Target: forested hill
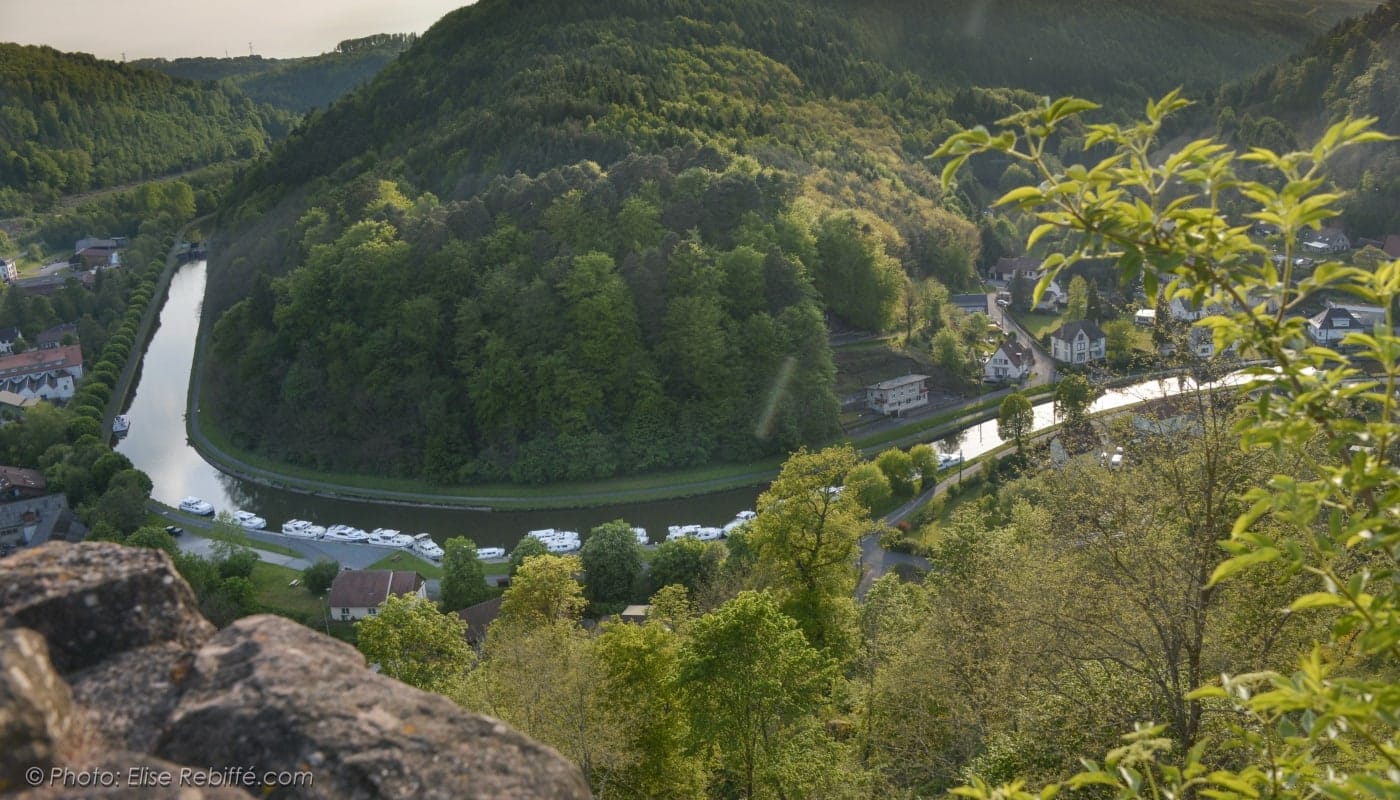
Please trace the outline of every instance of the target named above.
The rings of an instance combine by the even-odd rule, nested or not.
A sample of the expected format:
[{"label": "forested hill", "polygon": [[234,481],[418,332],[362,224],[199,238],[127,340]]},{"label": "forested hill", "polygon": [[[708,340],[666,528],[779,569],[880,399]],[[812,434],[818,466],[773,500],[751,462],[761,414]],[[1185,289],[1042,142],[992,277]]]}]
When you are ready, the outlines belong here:
[{"label": "forested hill", "polygon": [[1286,58],[1341,19],[1374,9],[1376,0],[1211,2],[1204,0],[1159,0],[1153,3],[1110,0],[842,0],[863,41],[887,61],[944,83],[1015,87],[1053,95],[1074,94],[1110,104],[1124,101],[1136,113],[1145,94],[1159,95],[1179,85],[1195,97],[1214,90],[1220,84]]},{"label": "forested hill", "polygon": [[[268,455],[320,466],[458,481],[580,478],[777,454],[836,433],[836,406],[822,313],[864,329],[889,329],[898,315],[938,320],[938,297],[973,286],[975,263],[1017,238],[1004,222],[980,214],[985,195],[943,196],[924,158],[946,134],[1038,102],[1030,92],[968,88],[931,68],[926,36],[883,37],[907,4],[879,3],[866,14],[839,0],[484,1],[448,15],[366,87],[310,118],[236,191],[240,203],[225,219],[244,233],[212,267],[206,318],[218,320],[206,408],[239,443]],[[1137,45],[1100,41],[1118,77],[1153,85],[1187,68],[1140,63]],[[1202,58],[1215,66],[1284,35],[1273,24],[1242,27]],[[907,26],[929,34],[952,19],[910,13]],[[1021,43],[1014,57],[1069,41],[1044,34]],[[983,61],[1013,57],[1000,45],[979,51]]]},{"label": "forested hill", "polygon": [[[1337,26],[1290,59],[1262,70],[1248,79],[1230,84],[1219,93],[1215,131],[1234,144],[1285,149],[1308,142],[1326,125],[1346,117],[1376,117],[1378,129],[1400,136],[1400,0],[1390,0],[1370,13]],[[1336,167],[1337,178],[1347,187],[1355,189],[1346,200],[1344,221],[1353,237],[1384,238],[1387,234],[1400,233],[1400,144],[1392,143],[1367,148]]]},{"label": "forested hill", "polygon": [[63,53],[53,49],[0,43],[0,216],[18,215],[48,204],[62,195],[144,179],[233,158],[246,158],[266,151],[271,141],[285,135],[293,116],[258,104],[234,87],[194,83],[82,54]]},{"label": "forested hill", "polygon": [[413,34],[379,34],[340,42],[332,52],[302,58],[274,59],[254,55],[226,58],[148,59],[133,61],[133,65],[185,79],[213,81],[226,80],[237,86],[256,101],[301,114],[316,108],[324,108],[356,87],[368,81],[417,39]]}]

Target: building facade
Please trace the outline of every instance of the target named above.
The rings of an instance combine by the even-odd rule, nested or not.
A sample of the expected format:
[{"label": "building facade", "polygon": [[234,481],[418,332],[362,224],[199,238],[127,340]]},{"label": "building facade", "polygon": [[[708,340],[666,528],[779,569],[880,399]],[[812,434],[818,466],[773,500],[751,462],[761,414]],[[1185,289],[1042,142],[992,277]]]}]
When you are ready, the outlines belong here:
[{"label": "building facade", "polygon": [[867,387],[867,405],[872,409],[882,414],[898,414],[902,412],[927,405],[929,401],[927,382],[930,376],[911,374],[878,383]]}]

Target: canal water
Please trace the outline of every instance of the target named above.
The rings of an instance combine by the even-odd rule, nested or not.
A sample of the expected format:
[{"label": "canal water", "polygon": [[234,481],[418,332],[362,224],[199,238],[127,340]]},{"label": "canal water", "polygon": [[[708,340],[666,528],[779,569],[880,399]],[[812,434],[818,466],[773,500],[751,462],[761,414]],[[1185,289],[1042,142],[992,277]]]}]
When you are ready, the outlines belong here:
[{"label": "canal water", "polygon": [[[718,526],[730,521],[739,510],[753,507],[761,487],[732,490],[690,498],[584,509],[537,511],[478,511],[424,508],[316,496],[270,487],[229,476],[207,462],[187,441],[185,425],[186,400],[206,276],[206,262],[184,264],[173,277],[157,329],[145,353],[138,383],[127,411],[132,429],[115,447],[153,480],[153,498],[172,506],[189,494],[210,501],[218,511],[249,510],[268,520],[270,528],[277,531],[286,519],[308,519],[323,525],[342,523],[369,530],[381,526],[410,533],[429,532],[439,541],[454,536],[468,536],[481,546],[513,547],[527,530],[554,527],[584,532],[601,523],[620,518],[648,530],[654,542],[664,538],[667,525],[694,523]],[[1106,410],[1181,392],[1181,384],[1173,378],[1144,382],[1108,392],[1095,403],[1093,411]],[[965,460],[984,454],[1002,444],[994,420],[967,428],[958,443]],[[1036,430],[1054,423],[1050,401],[1034,406]]]},{"label": "canal water", "polygon": [[205,261],[184,264],[175,274],[155,332],[145,354],[138,383],[126,413],[132,422],[130,432],[115,447],[152,478],[152,497],[172,507],[189,494],[210,501],[218,511],[249,510],[266,519],[275,531],[289,518],[308,519],[322,525],[342,523],[369,530],[382,526],[409,533],[430,532],[438,542],[453,536],[469,536],[480,546],[513,547],[527,530],[552,527],[582,531],[618,518],[648,529],[654,542],[664,539],[667,525],[694,523],[718,526],[729,522],[739,510],[753,508],[760,486],[674,500],[582,509],[538,511],[478,511],[418,508],[365,501],[327,498],[274,488],[228,476],[207,462],[187,441],[185,422],[186,401],[206,275]]}]

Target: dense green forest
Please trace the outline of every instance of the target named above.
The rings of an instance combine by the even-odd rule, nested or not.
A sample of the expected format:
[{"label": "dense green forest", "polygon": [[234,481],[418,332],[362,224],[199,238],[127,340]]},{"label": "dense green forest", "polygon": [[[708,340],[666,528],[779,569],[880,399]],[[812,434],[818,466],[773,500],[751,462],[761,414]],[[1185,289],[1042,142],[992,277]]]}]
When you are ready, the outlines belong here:
[{"label": "dense green forest", "polygon": [[[1390,0],[1370,13],[1336,27],[1291,58],[1220,90],[1216,105],[1216,134],[1231,143],[1279,149],[1307,144],[1326,125],[1347,117],[1376,117],[1378,130],[1400,135],[1400,2]],[[1400,232],[1400,145],[1393,143],[1358,153],[1336,167],[1335,178],[1342,186],[1354,190],[1347,199],[1343,220],[1351,236],[1378,239]]]},{"label": "dense green forest", "polygon": [[[241,233],[211,268],[208,318],[217,320],[206,407],[238,444],[275,457],[324,468],[385,472],[447,482],[572,479],[781,453],[836,431],[822,314],[860,329],[887,330],[923,298],[973,287],[978,264],[1015,250],[1015,229],[981,213],[1007,166],[988,160],[958,193],[939,190],[924,159],[942,136],[1037,103],[1036,95],[1017,90],[967,88],[949,63],[994,71],[1010,50],[990,46],[975,60],[916,36],[884,37],[893,20],[908,18],[910,31],[942,31],[967,8],[920,16],[899,4],[876,4],[857,16],[839,2],[570,4],[485,2],[449,14],[365,88],[313,116],[241,184],[222,224]],[[1098,14],[1089,34],[1103,37],[1098,67],[1158,88],[1210,62],[1223,76],[1263,64],[1320,23],[1290,7],[1241,38],[1211,39],[1179,60],[1130,69],[1142,48],[1102,33],[1168,27],[1164,17]],[[1024,46],[1045,57],[1078,38],[1041,37]],[[1182,6],[1203,24],[1227,24],[1239,14]],[[1110,88],[1068,71],[1064,83],[1087,90]],[[1066,3],[1063,13],[1095,18],[1095,9]],[[450,341],[450,352],[421,347]],[[987,37],[1011,35],[988,25]]]},{"label": "dense green forest", "polygon": [[129,62],[134,66],[193,81],[226,81],[236,86],[255,101],[303,115],[315,108],[324,108],[356,87],[366,82],[414,42],[417,36],[410,34],[379,34],[340,42],[333,51],[314,56],[280,59],[252,55],[227,58],[199,57],[171,59],[143,59]]},{"label": "dense green forest", "polygon": [[0,216],[16,216],[51,205],[59,196],[161,176],[235,158],[246,158],[265,153],[272,141],[287,134],[293,115],[258,104],[234,87],[197,84],[83,54],[61,53],[51,48],[0,44]]}]

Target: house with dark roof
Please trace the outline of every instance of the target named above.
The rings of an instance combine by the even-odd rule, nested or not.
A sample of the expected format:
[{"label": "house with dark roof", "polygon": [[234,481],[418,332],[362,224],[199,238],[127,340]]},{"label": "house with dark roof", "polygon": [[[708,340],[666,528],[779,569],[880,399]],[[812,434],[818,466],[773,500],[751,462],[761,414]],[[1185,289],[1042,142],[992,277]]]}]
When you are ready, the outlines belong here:
[{"label": "house with dark roof", "polygon": [[78,327],[76,323],[63,323],[47,329],[35,336],[35,346],[40,349],[52,349],[62,346],[65,337],[71,337],[70,344],[76,344],[78,340]]},{"label": "house with dark roof", "polygon": [[22,547],[36,546],[50,541],[80,541],[87,536],[88,531],[69,509],[64,494],[58,493],[0,503],[0,556]]},{"label": "house with dark roof", "polygon": [[73,396],[76,382],[83,376],[82,355],[80,345],[70,345],[42,350],[32,350],[20,354],[0,357],[0,390],[9,391],[26,398],[38,398],[48,400],[67,400]]},{"label": "house with dark roof", "polygon": [[1001,257],[988,271],[988,277],[991,281],[1002,284],[1008,284],[1019,276],[1024,276],[1039,280],[1042,262],[1039,258],[1023,257]]},{"label": "house with dark roof", "polygon": [[927,405],[929,401],[927,382],[930,376],[917,374],[910,374],[867,386],[867,404],[870,408],[883,414],[898,414],[902,412]]},{"label": "house with dark roof", "polygon": [[467,624],[464,634],[469,644],[479,649],[484,641],[487,630],[499,615],[502,601],[502,597],[496,597],[489,600],[467,607],[456,612],[457,616]]},{"label": "house with dark roof", "polygon": [[978,313],[989,314],[988,294],[959,294],[950,296],[951,304],[968,314]]},{"label": "house with dark roof", "polygon": [[1050,355],[1057,361],[1074,364],[1081,364],[1106,359],[1106,335],[1093,321],[1077,321],[1064,324],[1050,335]]},{"label": "house with dark roof", "polygon": [[1009,338],[1004,340],[984,364],[984,380],[988,382],[1014,382],[1022,380],[1032,372],[1034,367],[1034,356],[1032,350],[1015,339]]},{"label": "house with dark roof", "polygon": [[1314,342],[1321,345],[1337,345],[1348,332],[1365,332],[1366,328],[1351,311],[1342,306],[1332,306],[1309,318],[1306,327],[1308,336]]},{"label": "house with dark roof", "polygon": [[48,494],[46,478],[39,471],[17,467],[0,465],[0,503],[21,499],[39,497]]},{"label": "house with dark roof", "polygon": [[0,329],[0,354],[13,354],[15,345],[18,341],[22,339],[22,335],[18,328],[14,327]]},{"label": "house with dark roof", "polygon": [[328,594],[328,604],[332,618],[344,621],[358,620],[377,615],[378,609],[391,596],[412,594],[426,599],[426,584],[423,577],[415,571],[369,570],[345,570],[337,575]]},{"label": "house with dark roof", "polygon": [[1400,234],[1391,234],[1386,236],[1382,248],[1386,255],[1393,259],[1400,259]]},{"label": "house with dark roof", "polygon": [[1327,255],[1344,253],[1352,249],[1350,241],[1344,232],[1337,228],[1323,228],[1317,231],[1305,230],[1300,234],[1301,250],[1311,255]]}]

